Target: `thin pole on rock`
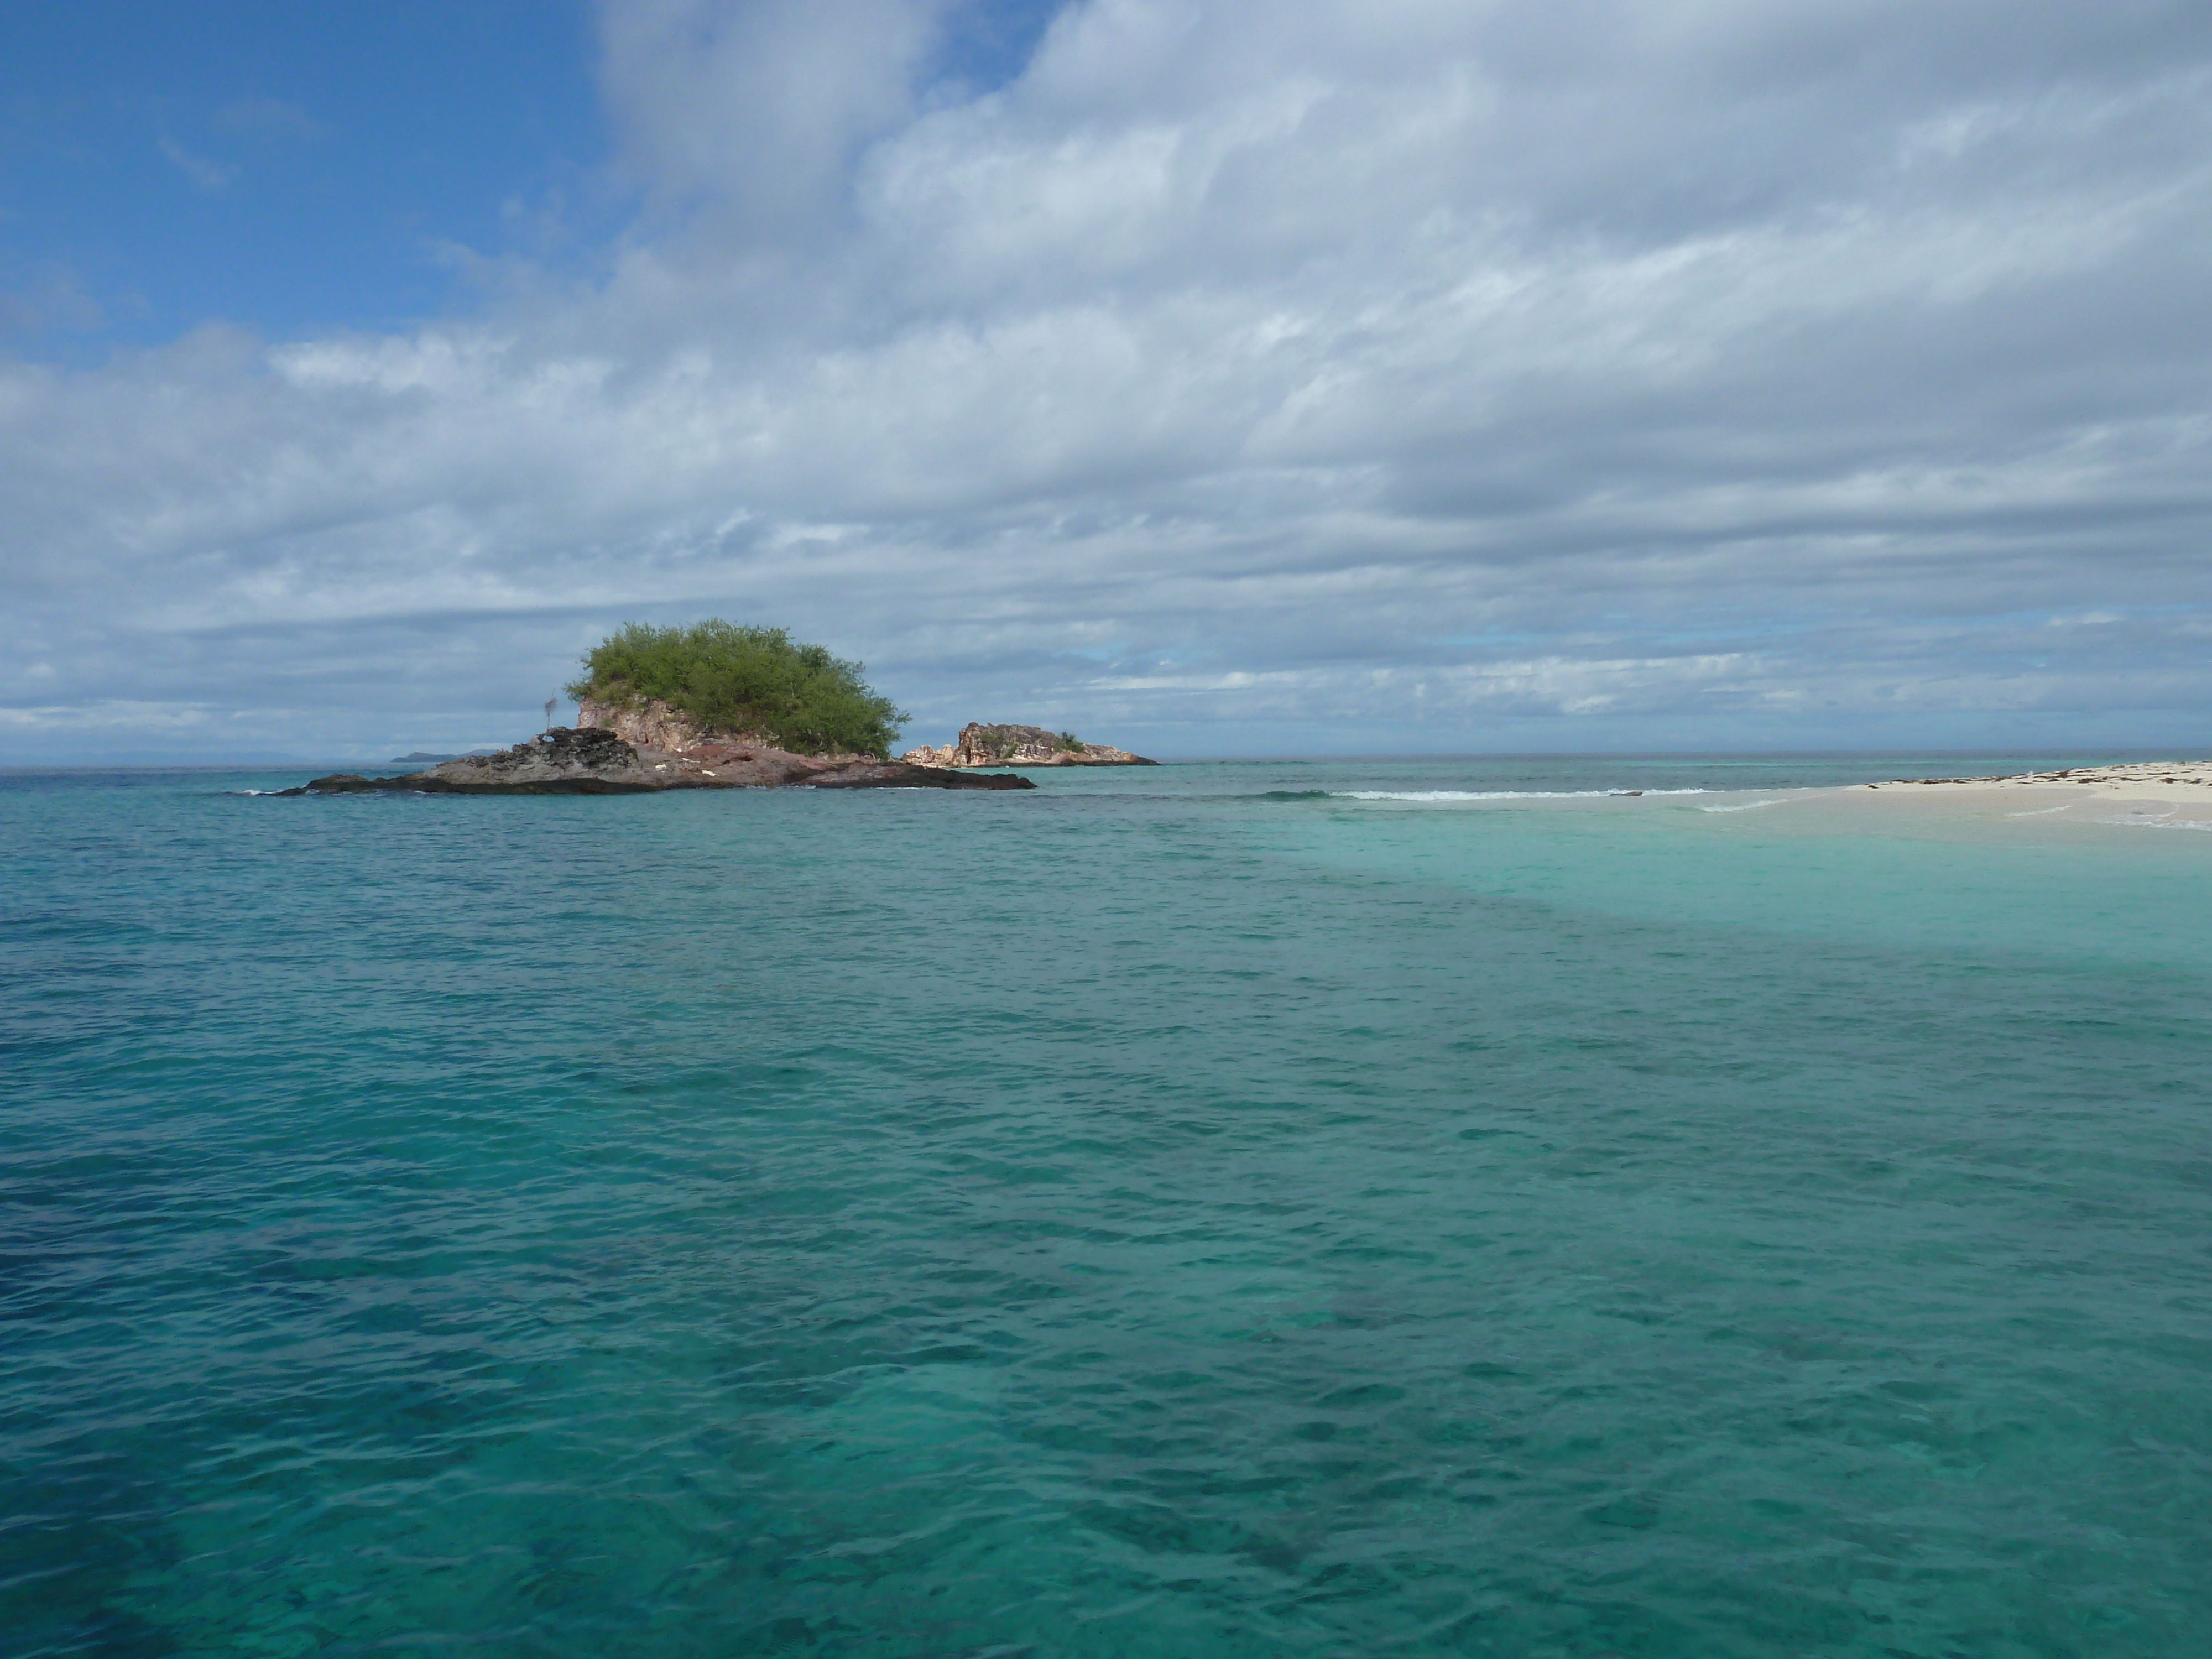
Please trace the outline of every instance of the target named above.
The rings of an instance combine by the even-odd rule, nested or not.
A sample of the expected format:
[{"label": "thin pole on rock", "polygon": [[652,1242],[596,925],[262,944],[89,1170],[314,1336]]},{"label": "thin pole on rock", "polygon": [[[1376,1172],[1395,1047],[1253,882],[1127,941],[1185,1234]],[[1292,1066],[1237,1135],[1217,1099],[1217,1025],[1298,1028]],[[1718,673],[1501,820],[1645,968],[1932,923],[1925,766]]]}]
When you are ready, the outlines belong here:
[{"label": "thin pole on rock", "polygon": [[544,703],[545,730],[550,731],[551,727],[552,715],[557,702],[557,697],[550,697]]}]

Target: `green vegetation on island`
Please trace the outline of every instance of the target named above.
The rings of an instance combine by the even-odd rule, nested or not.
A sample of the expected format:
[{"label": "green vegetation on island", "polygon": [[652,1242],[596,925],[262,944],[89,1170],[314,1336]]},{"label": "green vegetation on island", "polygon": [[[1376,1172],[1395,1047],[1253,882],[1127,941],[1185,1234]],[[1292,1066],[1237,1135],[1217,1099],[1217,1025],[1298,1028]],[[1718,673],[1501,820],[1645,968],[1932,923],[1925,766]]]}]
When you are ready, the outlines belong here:
[{"label": "green vegetation on island", "polygon": [[784,629],[744,626],[712,619],[685,628],[626,623],[583,657],[585,674],[564,689],[574,699],[635,708],[655,699],[702,726],[757,734],[781,748],[801,754],[852,753],[885,757],[908,715],[865,683],[862,665],[836,658],[824,647],[794,642]]}]

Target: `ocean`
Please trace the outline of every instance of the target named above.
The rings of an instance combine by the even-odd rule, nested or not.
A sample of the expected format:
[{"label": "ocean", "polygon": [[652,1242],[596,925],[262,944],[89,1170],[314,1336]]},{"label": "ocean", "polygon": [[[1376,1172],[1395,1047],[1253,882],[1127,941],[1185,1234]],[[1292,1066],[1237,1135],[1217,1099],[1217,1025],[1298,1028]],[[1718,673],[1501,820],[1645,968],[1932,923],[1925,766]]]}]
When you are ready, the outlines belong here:
[{"label": "ocean", "polygon": [[1803,787],[2094,757],[1249,762],[1041,775],[1034,793],[683,793],[655,798],[265,798],[315,770],[0,774],[0,1654],[58,1655],[1114,1656],[1502,1655],[1518,1659],[2164,1659],[2203,1650],[2212,1601],[2212,826],[2175,811],[1966,819]]}]

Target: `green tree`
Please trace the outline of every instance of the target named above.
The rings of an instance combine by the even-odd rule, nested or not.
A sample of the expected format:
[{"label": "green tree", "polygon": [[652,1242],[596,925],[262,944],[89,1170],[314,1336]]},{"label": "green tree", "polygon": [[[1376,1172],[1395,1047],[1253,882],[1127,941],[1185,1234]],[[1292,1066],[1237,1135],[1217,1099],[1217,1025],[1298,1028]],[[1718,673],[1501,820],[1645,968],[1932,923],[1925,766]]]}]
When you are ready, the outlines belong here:
[{"label": "green tree", "polygon": [[584,674],[564,689],[573,697],[635,708],[655,698],[703,726],[762,735],[778,746],[804,753],[854,752],[885,757],[909,716],[865,683],[862,664],[840,659],[822,646],[795,643],[784,629],[736,625],[715,618],[684,628],[627,623],[583,657]]}]

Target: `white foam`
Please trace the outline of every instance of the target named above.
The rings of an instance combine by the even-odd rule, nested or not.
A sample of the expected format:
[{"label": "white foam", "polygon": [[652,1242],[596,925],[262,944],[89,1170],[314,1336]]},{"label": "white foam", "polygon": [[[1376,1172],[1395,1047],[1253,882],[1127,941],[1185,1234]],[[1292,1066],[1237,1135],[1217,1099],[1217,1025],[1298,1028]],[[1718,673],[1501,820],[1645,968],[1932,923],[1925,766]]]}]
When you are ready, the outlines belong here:
[{"label": "white foam", "polygon": [[2105,818],[2098,821],[2105,823],[2122,826],[2212,831],[2212,822],[2172,818],[2167,817],[2130,816],[2132,817]]},{"label": "white foam", "polygon": [[1544,799],[1625,798],[1638,794],[1649,796],[1710,793],[1704,788],[1679,789],[1553,791],[1383,791],[1378,790],[1329,792],[1335,798],[1364,800],[1439,801]]},{"label": "white foam", "polygon": [[2069,801],[2056,806],[2005,814],[2009,818],[2045,815],[2070,810],[2077,802]]},{"label": "white foam", "polygon": [[1698,809],[1702,811],[1711,813],[1737,812],[1784,803],[1784,798],[1774,798],[1735,805],[1715,806],[1705,806]]}]

